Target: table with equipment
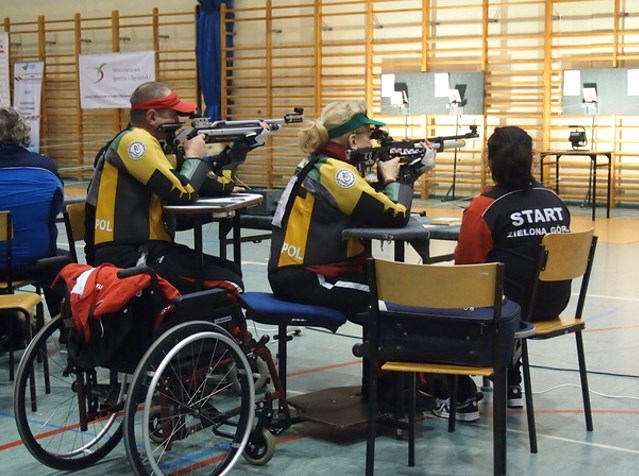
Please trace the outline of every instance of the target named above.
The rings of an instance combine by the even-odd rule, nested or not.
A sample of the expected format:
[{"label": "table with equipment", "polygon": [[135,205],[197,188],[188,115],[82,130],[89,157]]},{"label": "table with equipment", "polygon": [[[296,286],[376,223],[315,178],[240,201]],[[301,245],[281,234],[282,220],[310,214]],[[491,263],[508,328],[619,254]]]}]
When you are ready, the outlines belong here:
[{"label": "table with equipment", "polygon": [[[561,157],[586,157],[590,158],[590,164],[588,194],[590,195],[590,199],[592,210],[592,220],[595,221],[595,215],[597,192],[597,169],[601,167],[607,167],[606,210],[606,218],[610,217],[611,172],[612,155],[613,151],[605,151],[583,150],[576,149],[574,150],[563,150],[545,151],[540,153],[540,181],[544,184],[544,160],[549,157],[554,157],[555,171],[555,191],[559,195],[559,163]],[[597,157],[602,157],[606,158],[606,163],[598,163]]]}]

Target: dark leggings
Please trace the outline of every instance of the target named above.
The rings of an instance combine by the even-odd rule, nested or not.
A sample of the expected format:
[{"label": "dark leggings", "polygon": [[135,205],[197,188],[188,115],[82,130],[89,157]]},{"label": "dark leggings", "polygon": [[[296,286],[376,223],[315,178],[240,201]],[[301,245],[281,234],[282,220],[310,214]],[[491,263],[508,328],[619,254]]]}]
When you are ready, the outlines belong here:
[{"label": "dark leggings", "polygon": [[[198,290],[198,284],[196,280],[196,265],[198,257],[195,251],[186,246],[173,243],[152,243],[141,246],[148,253],[146,257],[146,264],[173,285],[184,295]],[[203,279],[202,288],[225,288],[236,295],[244,289],[240,267],[232,261],[209,255],[203,254]],[[109,262],[118,267],[125,268],[135,266],[141,254],[139,248],[130,246],[107,246],[96,249],[96,260],[98,264]]]},{"label": "dark leggings", "polygon": [[292,268],[279,270],[269,273],[269,281],[274,294],[279,298],[283,300],[305,304],[319,305],[335,309],[343,313],[349,318],[354,318],[357,314],[366,310],[370,302],[370,296],[365,273],[345,273],[336,278],[320,278],[326,280],[323,286],[317,274],[303,269]]}]

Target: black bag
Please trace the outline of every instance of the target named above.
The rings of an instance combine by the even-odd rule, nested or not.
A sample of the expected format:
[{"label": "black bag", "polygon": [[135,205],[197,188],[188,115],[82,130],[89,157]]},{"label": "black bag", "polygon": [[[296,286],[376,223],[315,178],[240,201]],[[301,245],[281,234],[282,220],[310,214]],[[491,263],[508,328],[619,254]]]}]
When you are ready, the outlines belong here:
[{"label": "black bag", "polygon": [[86,369],[98,367],[103,367],[127,373],[133,373],[142,356],[152,343],[154,338],[154,298],[149,287],[131,299],[126,306],[116,312],[104,315],[99,319],[89,319],[91,335],[91,340],[85,343],[80,332],[76,330],[72,323],[67,342],[69,352],[75,364]]},{"label": "black bag", "polygon": [[[380,310],[380,360],[415,361],[424,360],[447,364],[482,366],[492,366],[492,354],[493,324],[492,308],[446,309],[413,308],[386,303],[386,308],[394,313],[401,311],[403,315],[395,315],[392,320],[384,319],[384,311]],[[514,301],[505,300],[502,307],[499,335],[500,351],[500,361],[504,367],[508,367],[513,363],[514,333],[522,328],[520,308]],[[424,312],[431,314],[427,317]]]},{"label": "black bag", "polygon": [[28,338],[27,325],[17,312],[13,311],[0,311],[0,353],[11,350],[18,350],[26,348]]}]

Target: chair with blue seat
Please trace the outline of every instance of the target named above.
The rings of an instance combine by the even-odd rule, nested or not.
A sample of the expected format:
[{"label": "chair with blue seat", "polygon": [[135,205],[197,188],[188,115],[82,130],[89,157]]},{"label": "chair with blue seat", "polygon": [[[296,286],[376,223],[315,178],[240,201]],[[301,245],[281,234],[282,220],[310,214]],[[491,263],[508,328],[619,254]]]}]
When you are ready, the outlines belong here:
[{"label": "chair with blue seat", "polygon": [[[0,293],[12,294],[17,290],[31,285],[39,295],[44,288],[45,296],[51,292],[42,282],[43,271],[36,263],[38,259],[57,255],[57,227],[56,218],[62,207],[63,199],[63,185],[59,177],[47,169],[35,167],[1,167],[0,172],[0,209],[10,211],[13,237],[13,246],[11,260],[11,270],[0,262]],[[37,308],[37,327],[40,328],[44,323],[44,312],[40,303]]]},{"label": "chair with blue seat", "polygon": [[41,312],[41,298],[39,292],[24,292],[16,293],[13,287],[14,285],[11,278],[13,250],[13,228],[11,212],[3,209],[0,213],[0,262],[7,273],[8,278],[6,287],[12,291],[8,293],[0,292],[0,319],[7,319],[8,323],[7,327],[8,331],[9,347],[9,377],[12,382],[15,376],[15,368],[13,342],[14,334],[17,330],[11,317],[11,313],[16,313],[24,319],[27,331],[27,336],[30,341],[31,335],[31,319],[30,314],[32,309],[36,309],[38,316]]},{"label": "chair with blue seat", "polygon": [[240,296],[241,304],[246,312],[246,318],[262,324],[278,326],[278,373],[285,396],[286,394],[287,355],[287,334],[289,326],[303,326],[323,328],[334,332],[347,321],[346,316],[337,310],[328,307],[296,303],[280,300],[271,293],[261,292],[246,292]]}]

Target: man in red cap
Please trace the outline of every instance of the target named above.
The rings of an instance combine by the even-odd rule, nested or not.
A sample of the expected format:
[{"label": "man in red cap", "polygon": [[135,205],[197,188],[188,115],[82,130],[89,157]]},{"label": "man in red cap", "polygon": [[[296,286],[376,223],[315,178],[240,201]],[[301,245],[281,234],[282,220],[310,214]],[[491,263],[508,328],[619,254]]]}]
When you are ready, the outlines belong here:
[{"label": "man in red cap", "polygon": [[[192,203],[203,190],[215,182],[214,190],[224,194],[233,191],[233,184],[220,185],[208,162],[202,159],[207,154],[204,136],[198,135],[183,143],[184,161],[171,154],[166,154],[162,142],[170,141],[173,136],[162,126],[178,122],[179,116],[192,114],[196,109],[196,103],[181,100],[167,84],[153,81],[142,84],[131,95],[130,125],[115,136],[98,158],[95,172],[87,197],[87,232],[88,236],[87,261],[91,264],[111,263],[122,268],[131,267],[143,261],[183,293],[196,291],[195,275],[197,255],[194,250],[174,242],[174,231],[183,228],[173,215],[164,212],[163,206],[167,204],[180,205]],[[203,283],[204,288],[221,287],[235,293],[241,292],[243,287],[240,268],[234,262],[204,254]]]}]

